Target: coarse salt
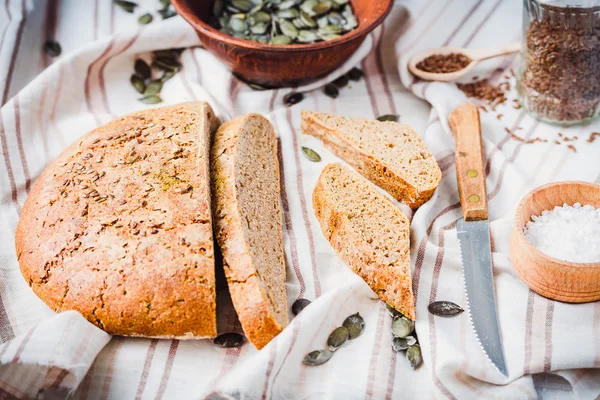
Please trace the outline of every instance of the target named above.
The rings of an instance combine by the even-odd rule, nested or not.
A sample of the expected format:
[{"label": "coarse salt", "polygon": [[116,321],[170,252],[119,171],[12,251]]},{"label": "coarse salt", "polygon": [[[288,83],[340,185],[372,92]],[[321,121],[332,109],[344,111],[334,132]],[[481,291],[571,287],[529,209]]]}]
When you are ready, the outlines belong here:
[{"label": "coarse salt", "polygon": [[528,222],[524,231],[526,237],[536,249],[548,255],[561,260],[583,263],[600,262],[600,208],[597,209],[590,205],[582,206],[579,202],[571,206],[564,203],[562,207],[557,206],[552,210],[543,211],[541,216],[531,216],[532,221]]}]

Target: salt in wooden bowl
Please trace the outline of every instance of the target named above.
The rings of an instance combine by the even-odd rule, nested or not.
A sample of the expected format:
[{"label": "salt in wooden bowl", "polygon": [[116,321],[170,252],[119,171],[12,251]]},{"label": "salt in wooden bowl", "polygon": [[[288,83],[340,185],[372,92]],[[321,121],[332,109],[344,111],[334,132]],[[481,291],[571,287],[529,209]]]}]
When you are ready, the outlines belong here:
[{"label": "salt in wooden bowl", "polygon": [[578,303],[600,300],[600,262],[588,263],[575,263],[558,259],[545,254],[535,248],[525,236],[524,230],[531,217],[541,215],[544,210],[551,210],[556,206],[561,206],[565,203],[571,206],[576,203],[583,205],[589,205],[600,208],[600,185],[583,182],[558,182],[539,187],[528,193],[521,201],[517,209],[515,217],[515,226],[510,239],[510,258],[513,266],[519,276],[532,290],[545,297],[563,302]]}]

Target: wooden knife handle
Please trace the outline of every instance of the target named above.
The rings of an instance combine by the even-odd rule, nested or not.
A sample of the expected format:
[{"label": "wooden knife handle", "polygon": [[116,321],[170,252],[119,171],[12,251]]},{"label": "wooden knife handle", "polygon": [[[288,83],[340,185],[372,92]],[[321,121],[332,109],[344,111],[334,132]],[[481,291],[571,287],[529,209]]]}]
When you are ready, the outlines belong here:
[{"label": "wooden knife handle", "polygon": [[461,206],[465,220],[480,220],[488,218],[486,185],[485,180],[484,160],[479,112],[476,106],[469,102],[458,107],[449,114],[448,121],[455,137],[456,145],[456,169]]}]

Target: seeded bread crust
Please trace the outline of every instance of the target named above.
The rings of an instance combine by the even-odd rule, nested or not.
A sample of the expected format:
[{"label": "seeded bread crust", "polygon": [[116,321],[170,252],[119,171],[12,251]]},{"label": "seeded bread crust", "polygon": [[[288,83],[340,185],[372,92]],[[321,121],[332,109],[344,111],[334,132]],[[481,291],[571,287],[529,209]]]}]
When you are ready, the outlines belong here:
[{"label": "seeded bread crust", "polygon": [[328,164],[321,173],[313,193],[313,208],[324,235],[343,261],[368,284],[381,299],[411,319],[415,320],[415,313],[410,264],[409,222],[406,216],[371,184],[358,174],[339,164]]},{"label": "seeded bread crust", "polygon": [[441,179],[441,171],[432,154],[415,131],[410,126],[391,122],[383,122],[361,118],[352,118],[303,110],[301,126],[303,133],[320,138],[328,149],[354,167],[364,176],[385,190],[398,200],[413,208],[417,208],[431,198]]},{"label": "seeded bread crust", "polygon": [[209,182],[209,154],[211,138],[219,123],[210,106],[203,102],[192,102],[130,114],[94,130],[72,144],[47,167],[33,187],[23,208],[16,233],[16,250],[22,274],[35,293],[54,311],[75,310],[106,332],[117,335],[186,339],[216,336],[216,299]]},{"label": "seeded bread crust", "polygon": [[224,269],[233,303],[246,336],[259,350],[288,325],[287,302],[285,283],[286,271],[282,237],[282,215],[280,203],[280,180],[276,138],[273,128],[267,119],[257,114],[248,114],[224,123],[219,129],[215,137],[211,157],[213,212],[216,239],[223,255]]}]

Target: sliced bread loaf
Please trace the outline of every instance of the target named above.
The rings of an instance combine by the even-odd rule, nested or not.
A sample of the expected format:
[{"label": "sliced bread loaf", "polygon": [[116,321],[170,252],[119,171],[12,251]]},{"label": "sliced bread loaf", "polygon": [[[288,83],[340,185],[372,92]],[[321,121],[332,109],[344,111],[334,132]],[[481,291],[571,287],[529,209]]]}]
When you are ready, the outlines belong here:
[{"label": "sliced bread loaf", "polygon": [[325,236],[343,261],[347,263],[353,271],[363,278],[381,299],[411,319],[415,320],[415,314],[410,265],[409,222],[406,216],[371,184],[358,174],[339,164],[328,164],[320,175],[313,193],[313,208]]},{"label": "sliced bread loaf", "polygon": [[435,159],[420,137],[410,126],[393,122],[383,122],[362,118],[353,118],[324,113],[317,113],[303,110],[301,126],[303,132],[322,139],[327,147],[338,156],[353,166],[364,176],[387,191],[395,198],[413,208],[417,208],[431,198],[441,179],[441,171]]},{"label": "sliced bread loaf", "polygon": [[269,121],[257,114],[249,114],[234,119],[222,125],[215,136],[211,157],[213,212],[217,241],[223,255],[225,273],[233,303],[246,336],[258,349],[262,348],[288,324],[287,301],[285,284],[286,276],[285,258],[282,241],[282,215],[280,203],[280,179],[275,132]]},{"label": "sliced bread loaf", "polygon": [[54,311],[75,310],[106,332],[117,335],[188,339],[215,336],[217,332],[215,276],[210,201],[209,161],[211,138],[219,122],[208,103],[192,102],[130,114],[96,129],[75,142],[48,166],[32,188],[22,211],[16,233],[16,250],[22,274],[35,293]]}]

